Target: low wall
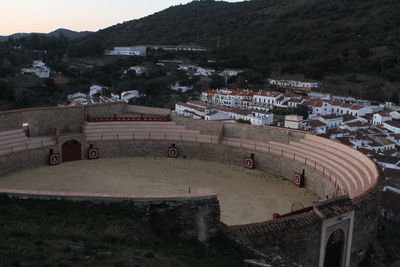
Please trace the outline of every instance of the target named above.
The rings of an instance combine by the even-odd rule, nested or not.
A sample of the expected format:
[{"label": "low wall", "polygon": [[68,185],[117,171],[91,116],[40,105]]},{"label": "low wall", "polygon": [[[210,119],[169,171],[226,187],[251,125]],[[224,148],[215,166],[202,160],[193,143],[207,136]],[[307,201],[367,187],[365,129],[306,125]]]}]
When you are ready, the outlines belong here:
[{"label": "low wall", "polygon": [[56,147],[48,147],[22,152],[13,153],[6,155],[0,157],[0,176],[2,176],[14,172],[32,168],[42,166],[48,165],[48,161],[49,149]]}]

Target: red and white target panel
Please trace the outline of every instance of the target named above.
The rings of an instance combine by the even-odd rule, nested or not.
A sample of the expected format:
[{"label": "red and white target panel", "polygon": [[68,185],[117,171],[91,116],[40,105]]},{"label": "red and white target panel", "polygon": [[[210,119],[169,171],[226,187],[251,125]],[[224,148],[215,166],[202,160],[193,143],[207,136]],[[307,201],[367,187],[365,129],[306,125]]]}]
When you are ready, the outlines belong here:
[{"label": "red and white target panel", "polygon": [[248,157],[247,156],[244,160],[244,167],[248,169],[254,169],[255,165],[254,167],[254,158]]},{"label": "red and white target panel", "polygon": [[96,148],[90,148],[88,152],[88,157],[90,160],[94,159],[98,159],[98,149]]},{"label": "red and white target panel", "polygon": [[169,147],[168,152],[168,157],[173,158],[177,158],[178,156],[178,149],[175,147]]},{"label": "red and white target panel", "polygon": [[304,185],[304,175],[301,173],[295,172],[294,179],[294,181],[295,185],[299,187],[303,187]]},{"label": "red and white target panel", "polygon": [[52,165],[56,165],[60,164],[60,157],[59,153],[53,153],[49,154],[49,164]]}]

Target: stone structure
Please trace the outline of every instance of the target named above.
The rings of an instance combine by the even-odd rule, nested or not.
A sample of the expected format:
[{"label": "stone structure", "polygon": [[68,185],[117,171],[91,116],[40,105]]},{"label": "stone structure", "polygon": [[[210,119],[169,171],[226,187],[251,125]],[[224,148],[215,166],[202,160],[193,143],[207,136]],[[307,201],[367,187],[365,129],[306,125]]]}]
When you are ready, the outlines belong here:
[{"label": "stone structure", "polygon": [[78,159],[87,159],[89,146],[97,148],[100,157],[165,156],[168,148],[174,143],[181,157],[219,161],[243,165],[243,158],[253,154],[256,168],[294,181],[294,172],[305,174],[305,187],[319,195],[322,200],[303,209],[282,215],[276,214],[274,220],[258,223],[226,227],[219,220],[219,204],[215,194],[208,192],[197,195],[161,196],[154,197],[87,195],[46,192],[13,192],[5,190],[0,191],[15,197],[62,198],[74,200],[111,201],[133,201],[148,216],[183,238],[196,238],[202,241],[214,236],[218,228],[249,256],[276,266],[328,266],[325,261],[337,258],[332,266],[357,266],[367,252],[369,244],[373,242],[377,230],[380,198],[379,173],[375,164],[364,155],[348,147],[301,131],[287,129],[195,120],[183,118],[173,118],[173,124],[164,129],[158,124],[147,126],[145,133],[134,130],[128,133],[124,129],[131,126],[116,127],[115,131],[94,124],[89,135],[87,118],[111,117],[117,114],[144,114],[148,116],[165,116],[170,114],[170,110],[126,105],[122,103],[78,107],[17,110],[0,113],[0,132],[22,128],[22,123],[28,123],[30,136],[52,135],[56,140],[56,145],[0,156],[0,175],[20,170],[48,164],[48,157],[50,150],[61,153],[69,142],[80,145],[80,151],[73,152]]}]

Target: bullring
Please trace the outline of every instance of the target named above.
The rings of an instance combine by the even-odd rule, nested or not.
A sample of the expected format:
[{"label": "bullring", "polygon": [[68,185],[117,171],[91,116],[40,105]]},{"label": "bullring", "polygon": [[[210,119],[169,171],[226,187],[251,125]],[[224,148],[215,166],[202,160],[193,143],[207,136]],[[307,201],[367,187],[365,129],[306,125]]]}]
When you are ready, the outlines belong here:
[{"label": "bullring", "polygon": [[249,255],[266,257],[276,261],[277,266],[285,261],[275,255],[286,255],[290,262],[307,266],[324,266],[324,261],[336,251],[329,246],[331,238],[337,238],[340,244],[339,266],[357,266],[376,230],[378,218],[378,207],[373,204],[378,197],[379,171],[371,160],[356,150],[329,140],[303,132],[279,128],[210,122],[181,118],[170,118],[169,110],[126,105],[122,103],[80,107],[37,109],[9,111],[0,114],[0,158],[1,176],[49,164],[49,155],[58,155],[60,163],[69,159],[88,159],[90,148],[95,148],[100,158],[131,157],[166,157],[168,149],[175,145],[180,158],[214,161],[243,167],[243,159],[253,154],[255,166],[258,170],[295,182],[296,174],[303,175],[305,188],[317,195],[320,200],[306,205],[300,210],[288,210],[286,214],[274,214],[274,219],[261,222],[226,226],[220,220],[220,212],[217,193],[207,189],[183,194],[133,195],[128,194],[120,195],[101,193],[88,194],[61,192],[46,192],[27,190],[1,189],[2,193],[21,198],[63,198],[72,200],[113,201],[134,201],[140,209],[146,210],[149,206],[162,205],[176,211],[177,235],[182,238],[195,238],[204,241],[221,231]]}]

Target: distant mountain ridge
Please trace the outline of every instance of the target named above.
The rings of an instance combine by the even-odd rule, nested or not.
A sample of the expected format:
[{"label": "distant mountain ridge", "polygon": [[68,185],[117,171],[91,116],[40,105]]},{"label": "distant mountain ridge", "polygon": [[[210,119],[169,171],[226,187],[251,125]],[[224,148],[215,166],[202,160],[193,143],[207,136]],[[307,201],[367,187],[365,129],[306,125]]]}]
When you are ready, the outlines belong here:
[{"label": "distant mountain ridge", "polygon": [[79,32],[70,30],[68,29],[60,28],[58,29],[48,33],[17,33],[6,36],[0,36],[0,42],[4,42],[8,40],[10,38],[17,39],[31,35],[36,34],[40,35],[44,35],[58,37],[62,35],[63,35],[69,39],[75,39],[79,38],[84,37],[92,33],[93,32],[87,31],[83,31]]}]

